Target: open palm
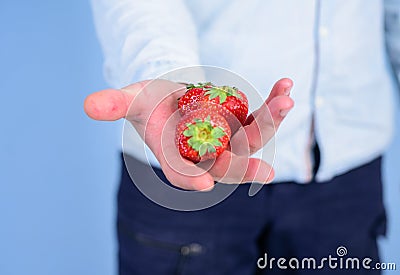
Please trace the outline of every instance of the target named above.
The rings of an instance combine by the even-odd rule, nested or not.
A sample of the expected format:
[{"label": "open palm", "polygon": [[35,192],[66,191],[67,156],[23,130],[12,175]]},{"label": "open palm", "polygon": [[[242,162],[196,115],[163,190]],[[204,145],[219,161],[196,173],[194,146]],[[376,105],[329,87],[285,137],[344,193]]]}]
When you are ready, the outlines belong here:
[{"label": "open palm", "polygon": [[285,78],[276,82],[267,100],[254,112],[249,117],[245,126],[235,133],[231,139],[231,148],[241,148],[237,150],[227,150],[214,161],[197,165],[181,157],[174,143],[175,126],[179,118],[177,111],[177,100],[185,91],[185,85],[165,80],[144,81],[133,84],[122,89],[108,89],[91,94],[86,98],[84,106],[86,113],[95,120],[111,121],[125,118],[131,123],[157,158],[166,177],[173,184],[184,189],[195,190],[208,190],[214,187],[214,181],[229,183],[258,182],[271,182],[274,176],[272,167],[261,159],[251,158],[250,155],[263,147],[272,137],[287,113],[293,106],[293,101],[289,96],[289,92],[293,84],[290,79]]}]

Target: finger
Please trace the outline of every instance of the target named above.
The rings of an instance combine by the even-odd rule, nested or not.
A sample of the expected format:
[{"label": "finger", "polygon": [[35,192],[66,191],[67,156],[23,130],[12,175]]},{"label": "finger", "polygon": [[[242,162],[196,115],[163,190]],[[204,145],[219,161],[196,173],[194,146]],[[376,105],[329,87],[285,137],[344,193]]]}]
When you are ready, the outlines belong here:
[{"label": "finger", "polygon": [[[293,82],[291,79],[287,78],[282,78],[275,83],[268,97],[265,101],[265,104],[269,105],[269,104],[275,97],[282,96],[282,95],[289,96],[291,90],[293,86]],[[256,111],[249,115],[246,121],[245,125],[249,124],[253,121],[255,116],[261,111],[257,110]]]},{"label": "finger", "polygon": [[287,78],[282,78],[275,83],[266,101],[265,101],[267,105],[268,105],[270,101],[274,98],[278,96],[284,95],[289,96],[290,94],[290,90],[291,90],[293,86],[293,82],[291,79]]},{"label": "finger", "polygon": [[[208,191],[214,188],[214,180],[211,175],[207,172],[196,166],[192,163],[183,163],[185,162],[175,163],[174,168],[170,166],[169,161],[168,163],[164,157],[159,160],[162,169],[166,177],[173,185],[181,188],[187,190],[204,191]],[[179,165],[179,169],[175,168]]]},{"label": "finger", "polygon": [[275,174],[273,168],[269,164],[262,160],[257,158],[249,158],[249,161],[245,177],[243,182],[252,182],[265,183],[269,183],[273,181]]},{"label": "finger", "polygon": [[[258,109],[256,114],[251,123],[238,130],[231,139],[231,146],[236,154],[243,155],[251,155],[259,150],[272,138],[281,123],[288,113],[294,106],[294,101],[289,97],[285,95],[281,95],[270,100],[268,105],[264,104]],[[243,144],[247,143],[249,148],[244,148]]]},{"label": "finger", "polygon": [[267,183],[273,181],[274,173],[272,167],[264,161],[259,159],[254,158],[250,158],[243,156],[238,156],[233,153],[229,151],[226,151],[218,157],[214,165],[209,172],[214,178],[216,180],[223,183],[237,183],[254,182]]},{"label": "finger", "polygon": [[[275,130],[279,130],[278,129],[281,123],[285,118],[289,112],[294,106],[294,101],[290,97],[285,95],[281,95],[274,98],[268,103],[268,108],[262,108],[262,110],[260,113],[259,117],[257,116],[256,120],[260,118],[261,119],[267,117],[265,116],[270,116],[274,125],[275,126]],[[260,123],[261,123],[265,122],[262,120],[260,120]],[[266,119],[270,122],[271,119]],[[268,111],[269,115],[266,113]],[[262,126],[263,124],[259,124]]]},{"label": "finger", "polygon": [[123,89],[108,89],[93,93],[86,98],[84,102],[84,109],[87,115],[93,119],[97,120],[112,121],[120,119],[125,117],[131,103],[140,89],[142,88],[143,84],[139,82],[131,85]]}]

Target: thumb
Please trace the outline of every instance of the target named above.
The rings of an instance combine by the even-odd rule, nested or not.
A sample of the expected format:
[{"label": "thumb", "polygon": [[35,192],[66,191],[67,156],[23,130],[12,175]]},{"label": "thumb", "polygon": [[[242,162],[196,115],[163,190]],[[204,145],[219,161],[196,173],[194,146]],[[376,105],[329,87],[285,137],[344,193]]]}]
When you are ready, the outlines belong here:
[{"label": "thumb", "polygon": [[84,110],[89,117],[96,120],[110,121],[114,121],[125,117],[130,105],[138,92],[143,86],[143,84],[139,82],[131,85],[123,89],[109,89],[103,90],[93,93],[86,97],[84,104]]}]

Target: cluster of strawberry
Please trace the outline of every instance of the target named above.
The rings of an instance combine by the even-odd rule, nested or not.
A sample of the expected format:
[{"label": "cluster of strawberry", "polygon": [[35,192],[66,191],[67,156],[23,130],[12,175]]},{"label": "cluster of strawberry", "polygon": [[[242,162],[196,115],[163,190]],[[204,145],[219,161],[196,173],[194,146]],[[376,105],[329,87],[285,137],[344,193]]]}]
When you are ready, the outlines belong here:
[{"label": "cluster of strawberry", "polygon": [[216,86],[209,82],[207,83],[199,83],[196,85],[191,84],[186,86],[186,92],[178,101],[178,105],[179,111],[182,117],[176,128],[176,142],[181,156],[196,163],[204,160],[217,158],[229,145],[231,134],[235,132],[239,127],[245,123],[248,112],[248,101],[246,95],[235,87],[225,86]]}]

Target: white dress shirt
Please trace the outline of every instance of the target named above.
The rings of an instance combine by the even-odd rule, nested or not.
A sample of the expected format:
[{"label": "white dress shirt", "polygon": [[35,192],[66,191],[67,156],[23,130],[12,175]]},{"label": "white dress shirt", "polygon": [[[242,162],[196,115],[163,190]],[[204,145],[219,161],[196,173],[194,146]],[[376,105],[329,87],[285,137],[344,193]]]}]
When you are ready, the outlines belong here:
[{"label": "white dress shirt", "polygon": [[[322,182],[365,163],[382,154],[390,141],[393,128],[393,94],[396,87],[385,45],[384,10],[383,0],[305,0],[301,1],[287,0],[253,0],[249,1],[231,0],[202,1],[198,0],[92,0],[96,25],[105,56],[105,76],[112,86],[121,87],[140,80],[155,78],[170,70],[184,66],[199,65],[213,65],[228,69],[239,74],[251,83],[266,98],[274,82],[283,77],[290,77],[295,84],[291,93],[296,105],[282,124],[276,136],[276,156],[274,162],[277,182],[293,180],[301,183],[308,182],[312,176],[312,156],[310,138],[315,137],[321,149],[321,163],[316,179]],[[125,151],[143,160],[139,147],[143,147],[142,140],[130,129],[127,133]],[[388,28],[394,37],[399,34],[398,5],[390,1],[392,6],[385,10],[392,15]],[[399,39],[392,39],[391,52],[399,52],[400,46],[394,46]],[[155,159],[151,156],[151,162],[156,165]]]}]

